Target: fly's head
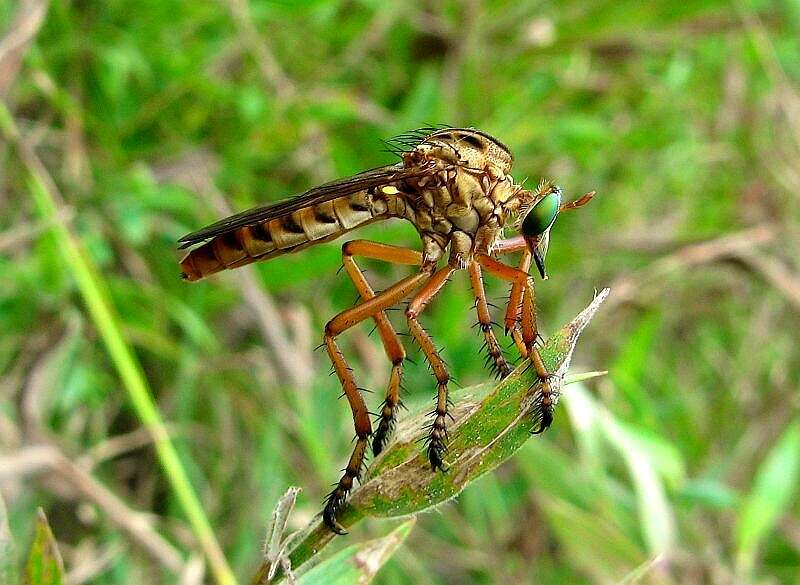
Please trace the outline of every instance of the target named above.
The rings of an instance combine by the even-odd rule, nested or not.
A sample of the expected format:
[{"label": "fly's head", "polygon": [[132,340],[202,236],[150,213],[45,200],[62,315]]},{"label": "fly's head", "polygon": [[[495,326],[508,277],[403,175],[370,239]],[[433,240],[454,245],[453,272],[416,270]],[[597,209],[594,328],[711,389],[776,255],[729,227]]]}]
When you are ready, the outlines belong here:
[{"label": "fly's head", "polygon": [[501,177],[509,174],[513,163],[513,156],[508,148],[502,142],[483,132],[469,128],[445,128],[431,132],[415,149],[428,157],[436,158],[449,163],[470,168],[490,171],[496,176]]},{"label": "fly's head", "polygon": [[550,231],[560,212],[583,206],[594,196],[594,192],[587,193],[577,200],[563,204],[561,187],[543,179],[534,191],[520,188],[514,197],[510,207],[515,208],[518,213],[517,227],[521,233],[532,255],[533,259],[540,274],[543,279],[547,278],[545,262],[549,241]]}]

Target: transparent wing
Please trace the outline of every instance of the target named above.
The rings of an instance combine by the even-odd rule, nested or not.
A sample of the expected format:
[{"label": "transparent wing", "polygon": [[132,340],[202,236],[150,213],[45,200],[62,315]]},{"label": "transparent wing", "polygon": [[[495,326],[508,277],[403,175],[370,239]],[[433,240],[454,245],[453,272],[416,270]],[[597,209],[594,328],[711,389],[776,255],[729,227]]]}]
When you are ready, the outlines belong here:
[{"label": "transparent wing", "polygon": [[430,164],[414,167],[404,167],[402,163],[372,169],[350,177],[342,178],[311,189],[292,198],[247,210],[214,223],[179,239],[180,248],[185,248],[238,228],[257,224],[292,213],[298,210],[370,188],[394,183],[404,179],[422,176],[431,172],[435,164],[432,160]]}]

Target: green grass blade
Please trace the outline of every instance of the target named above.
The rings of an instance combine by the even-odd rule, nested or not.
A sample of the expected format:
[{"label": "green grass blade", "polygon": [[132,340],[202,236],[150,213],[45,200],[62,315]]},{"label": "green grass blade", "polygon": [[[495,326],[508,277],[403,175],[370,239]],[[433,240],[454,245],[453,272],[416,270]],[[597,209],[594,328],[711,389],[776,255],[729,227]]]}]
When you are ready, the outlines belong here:
[{"label": "green grass blade", "polygon": [[208,520],[190,482],[176,450],[169,437],[137,358],[125,339],[102,278],[84,249],[80,239],[71,232],[58,212],[57,195],[45,170],[38,158],[20,140],[18,130],[7,107],[0,102],[0,127],[10,142],[16,143],[28,172],[27,185],[38,211],[57,239],[63,260],[74,277],[92,320],[104,343],[138,416],[153,437],[158,458],[174,493],[207,557],[218,582],[224,585],[233,585],[236,581],[226,561]]},{"label": "green grass blade", "polygon": [[608,583],[619,581],[629,574],[632,567],[637,567],[646,561],[646,553],[615,525],[598,517],[596,513],[583,510],[563,500],[543,497],[538,501],[565,552],[576,566],[594,576],[597,582]]},{"label": "green grass blade", "polygon": [[13,542],[8,519],[8,515],[4,500],[0,492],[0,583],[10,583],[14,582],[14,567]]},{"label": "green grass blade", "polygon": [[37,511],[37,518],[34,538],[26,564],[23,583],[27,585],[60,585],[63,581],[63,562],[52,532],[43,510],[40,507]]},{"label": "green grass blade", "polygon": [[354,583],[366,584],[371,582],[379,570],[389,559],[410,533],[416,520],[412,519],[402,524],[391,532],[387,536],[347,547],[330,558],[315,566],[297,579],[297,585],[349,585]]},{"label": "green grass blade", "polygon": [[575,386],[569,405],[573,420],[581,419],[582,433],[589,433],[597,428],[624,460],[635,489],[641,528],[650,553],[656,555],[667,553],[675,547],[675,524],[674,513],[668,499],[662,477],[669,478],[672,483],[682,483],[685,473],[681,456],[668,443],[658,441],[655,437],[647,436],[637,427],[623,423],[579,385]]},{"label": "green grass blade", "polygon": [[784,432],[756,473],[751,493],[744,500],[741,514],[738,520],[736,533],[738,550],[737,555],[737,569],[741,577],[747,579],[755,567],[758,549],[763,540],[775,527],[782,515],[786,513],[797,491],[800,468],[800,421],[795,421]]}]

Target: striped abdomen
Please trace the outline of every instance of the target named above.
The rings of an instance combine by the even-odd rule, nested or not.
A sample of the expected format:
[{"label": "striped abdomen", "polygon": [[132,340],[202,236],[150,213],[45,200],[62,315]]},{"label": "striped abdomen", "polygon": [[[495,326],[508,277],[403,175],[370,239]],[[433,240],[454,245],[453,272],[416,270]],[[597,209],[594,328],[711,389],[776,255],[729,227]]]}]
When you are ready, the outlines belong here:
[{"label": "striped abdomen", "polygon": [[264,260],[303,249],[315,244],[332,240],[349,231],[386,215],[388,207],[383,199],[374,199],[366,190],[337,198],[253,225],[234,229],[211,239],[188,253],[180,263],[184,279],[195,281],[225,269],[234,268],[257,261]]}]

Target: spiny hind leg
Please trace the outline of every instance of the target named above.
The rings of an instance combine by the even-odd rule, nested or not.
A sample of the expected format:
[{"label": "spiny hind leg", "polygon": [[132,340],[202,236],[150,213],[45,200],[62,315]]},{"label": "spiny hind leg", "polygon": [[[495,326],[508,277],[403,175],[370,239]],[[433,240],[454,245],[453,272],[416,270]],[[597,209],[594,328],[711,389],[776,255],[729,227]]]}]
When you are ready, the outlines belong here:
[{"label": "spiny hind leg", "polygon": [[336,518],[355,480],[361,478],[369,436],[373,433],[367,408],[353,374],[336,342],[335,338],[344,331],[366,319],[371,318],[400,301],[411,293],[431,275],[427,272],[421,272],[406,278],[353,308],[343,311],[329,321],[325,328],[324,344],[352,411],[356,436],[356,444],[344,473],[335,487],[327,497],[323,513],[323,520],[327,526],[340,535],[346,532]]},{"label": "spiny hind leg", "polygon": [[476,255],[477,262],[494,275],[513,284],[506,316],[506,328],[511,330],[512,336],[522,355],[529,358],[536,371],[541,386],[539,404],[541,415],[541,421],[536,433],[541,433],[552,423],[555,398],[550,381],[552,375],[547,369],[535,343],[538,335],[536,320],[534,289],[532,280],[527,271],[530,265],[531,256],[527,248],[523,253],[519,268],[508,266],[486,255]]},{"label": "spiny hind leg", "polygon": [[[386,354],[392,365],[391,371],[384,401],[381,407],[372,443],[373,454],[377,455],[383,450],[390,439],[396,422],[397,411],[401,404],[399,393],[403,374],[403,362],[406,356],[405,350],[385,311],[380,311],[373,316]],[[395,246],[363,240],[354,240],[345,243],[342,247],[343,265],[361,297],[365,301],[375,297],[375,293],[353,257],[357,256],[398,264],[413,265],[422,265],[422,254],[416,251]]]},{"label": "spiny hind leg", "polygon": [[443,458],[447,448],[447,439],[446,418],[448,414],[448,385],[450,377],[447,367],[436,348],[431,337],[418,321],[419,316],[433,297],[442,289],[455,268],[447,266],[434,273],[431,277],[410,302],[406,311],[406,315],[409,326],[409,331],[419,345],[430,365],[437,382],[437,398],[436,407],[431,414],[435,416],[430,429],[428,440],[427,454],[433,470],[439,469],[446,471]]},{"label": "spiny hind leg", "polygon": [[513,370],[503,355],[502,349],[494,333],[493,326],[488,306],[480,264],[473,261],[469,266],[470,281],[475,295],[475,306],[478,317],[478,323],[485,339],[484,346],[488,352],[487,365],[491,365],[493,371],[499,376],[504,378]]}]

